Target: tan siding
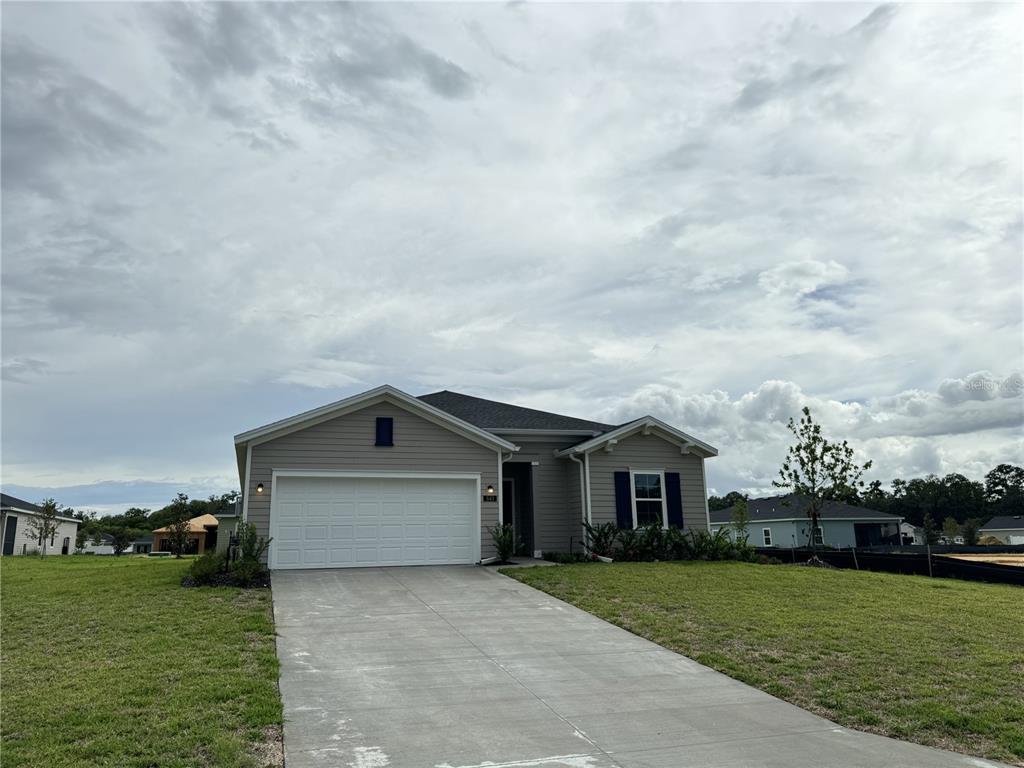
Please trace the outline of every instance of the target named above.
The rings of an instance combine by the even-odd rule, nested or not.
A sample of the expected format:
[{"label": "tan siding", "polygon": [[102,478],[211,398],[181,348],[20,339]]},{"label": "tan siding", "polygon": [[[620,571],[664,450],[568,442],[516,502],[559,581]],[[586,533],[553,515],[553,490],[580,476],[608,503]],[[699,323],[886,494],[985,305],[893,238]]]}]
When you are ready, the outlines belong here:
[{"label": "tan siding", "polygon": [[614,472],[635,469],[656,469],[680,473],[684,528],[707,529],[703,476],[703,459],[691,454],[682,454],[677,446],[653,434],[648,436],[634,435],[619,441],[610,454],[600,449],[589,455],[592,516],[594,524],[616,521]]},{"label": "tan siding", "polygon": [[[248,521],[256,525],[261,535],[269,536],[272,470],[390,470],[399,471],[480,473],[482,488],[497,483],[497,452],[470,440],[391,403],[379,403],[253,447],[248,485]],[[489,529],[497,523],[497,502],[481,502],[481,557],[493,556],[494,551]],[[394,447],[375,447],[375,420],[378,416],[394,418]],[[265,492],[258,495],[254,489],[262,481]]]},{"label": "tan siding", "polygon": [[576,489],[575,503],[570,501],[567,464],[574,471],[576,467],[567,459],[554,457],[554,450],[564,448],[567,441],[563,439],[516,441],[521,450],[514,455],[513,461],[539,462],[532,467],[534,518],[534,550],[569,551],[570,537],[574,544],[578,544],[581,536],[581,519],[578,488],[578,475],[572,471]]}]

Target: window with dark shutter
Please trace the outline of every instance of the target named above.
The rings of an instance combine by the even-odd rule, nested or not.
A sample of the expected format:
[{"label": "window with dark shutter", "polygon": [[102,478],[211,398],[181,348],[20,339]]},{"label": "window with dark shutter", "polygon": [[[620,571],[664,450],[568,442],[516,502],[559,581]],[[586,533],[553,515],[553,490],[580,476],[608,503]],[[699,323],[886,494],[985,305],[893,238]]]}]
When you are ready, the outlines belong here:
[{"label": "window with dark shutter", "polygon": [[376,417],[376,438],[375,445],[388,447],[394,445],[393,440],[393,419],[390,417]]}]

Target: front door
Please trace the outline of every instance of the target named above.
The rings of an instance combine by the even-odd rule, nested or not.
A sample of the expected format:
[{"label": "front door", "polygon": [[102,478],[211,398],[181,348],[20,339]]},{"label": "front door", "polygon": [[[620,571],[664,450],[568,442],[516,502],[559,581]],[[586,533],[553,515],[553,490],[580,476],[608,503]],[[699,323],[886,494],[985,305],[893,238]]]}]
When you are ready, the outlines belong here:
[{"label": "front door", "polygon": [[13,555],[16,535],[18,518],[13,515],[9,515],[5,522],[3,544],[3,555]]},{"label": "front door", "polygon": [[516,544],[516,554],[518,554],[519,547],[518,543],[521,539],[520,530],[520,524],[517,519],[516,508],[515,482],[510,478],[503,478],[502,487],[502,501],[503,523],[513,525],[514,537]]},{"label": "front door", "polygon": [[70,550],[70,537],[64,537],[63,541],[61,555],[68,555]]}]

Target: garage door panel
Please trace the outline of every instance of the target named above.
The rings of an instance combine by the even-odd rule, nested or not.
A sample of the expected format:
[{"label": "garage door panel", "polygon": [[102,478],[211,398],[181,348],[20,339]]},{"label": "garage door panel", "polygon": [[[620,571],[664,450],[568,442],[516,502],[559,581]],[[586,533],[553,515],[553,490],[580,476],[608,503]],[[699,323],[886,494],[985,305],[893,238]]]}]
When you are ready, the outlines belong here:
[{"label": "garage door panel", "polygon": [[271,558],[274,568],[302,568],[441,563],[470,563],[475,561],[477,528],[476,480],[411,478],[301,477],[283,476],[275,480]]}]

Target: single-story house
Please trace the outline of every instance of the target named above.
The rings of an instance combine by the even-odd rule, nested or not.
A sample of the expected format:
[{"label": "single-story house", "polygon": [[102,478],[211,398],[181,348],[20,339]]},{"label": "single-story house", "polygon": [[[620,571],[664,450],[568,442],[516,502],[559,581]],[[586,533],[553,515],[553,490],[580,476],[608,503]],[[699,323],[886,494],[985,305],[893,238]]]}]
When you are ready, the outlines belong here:
[{"label": "single-story house", "polygon": [[134,554],[148,554],[152,551],[153,545],[153,535],[146,535],[132,541],[128,551]]},{"label": "single-story house", "polygon": [[1020,515],[995,516],[979,529],[979,536],[992,536],[1007,544],[1024,544],[1024,516]]},{"label": "single-story house", "polygon": [[[217,547],[219,520],[209,513],[189,519],[189,533],[186,547],[182,554],[202,554],[207,551],[214,551]],[[173,552],[170,535],[170,526],[153,530],[152,552]]]},{"label": "single-story house", "polygon": [[649,523],[707,530],[708,522],[704,460],[718,454],[714,447],[650,415],[616,426],[446,391],[415,397],[387,385],[239,434],[234,441],[242,494],[242,517],[264,537],[273,537],[267,556],[273,569],[457,563],[478,563],[496,555],[490,530],[499,523],[512,525],[524,553],[579,551],[586,521],[632,527]]},{"label": "single-story house", "polygon": [[900,524],[900,531],[901,543],[905,545],[923,545],[927,543],[925,533],[923,527],[916,526],[904,520]]},{"label": "single-story house", "polygon": [[98,539],[94,538],[87,538],[82,548],[78,551],[84,554],[107,555],[114,555],[113,538],[109,533],[100,533]]},{"label": "single-story house", "polygon": [[[817,545],[837,548],[862,547],[880,544],[900,544],[900,517],[870,509],[833,501],[827,503],[822,511],[814,540]],[[748,500],[748,540],[752,546],[784,548],[805,547],[810,544],[810,521],[806,514],[807,500],[794,494]],[[724,530],[734,533],[733,518],[735,507],[710,512],[712,531]]]},{"label": "single-story house", "polygon": [[230,544],[231,536],[237,532],[238,524],[241,518],[241,498],[239,498],[230,510],[218,512],[216,516],[219,522],[218,535],[216,546],[217,552],[226,552]]},{"label": "single-story house", "polygon": [[[44,551],[43,541],[30,533],[28,520],[42,512],[39,506],[0,492],[0,552],[6,556],[31,554]],[[57,516],[57,529],[46,543],[46,555],[67,555],[74,551],[79,523],[74,517]]]}]

